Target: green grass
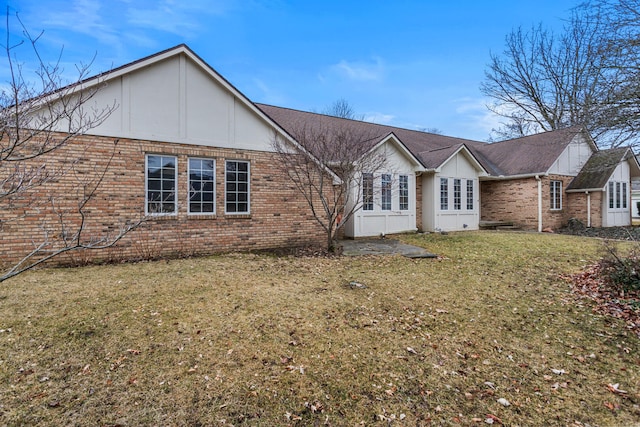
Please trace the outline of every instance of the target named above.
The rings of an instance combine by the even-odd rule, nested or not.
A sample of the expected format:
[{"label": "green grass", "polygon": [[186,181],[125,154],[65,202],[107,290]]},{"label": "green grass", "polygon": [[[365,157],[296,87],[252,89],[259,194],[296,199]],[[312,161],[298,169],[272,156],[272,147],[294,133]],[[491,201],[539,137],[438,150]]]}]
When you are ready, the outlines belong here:
[{"label": "green grass", "polygon": [[[4,283],[0,293],[0,425],[352,425],[483,425],[490,414],[508,425],[632,425],[640,420],[640,339],[625,330],[623,322],[593,314],[590,306],[573,298],[567,285],[557,274],[576,272],[599,257],[600,244],[597,240],[566,236],[519,233],[471,232],[445,235],[403,236],[406,242],[423,246],[444,258],[413,260],[400,257],[302,258],[236,254],[194,259],[67,269],[49,269],[29,273]],[[626,395],[612,393],[606,386],[617,382]],[[364,283],[367,289],[350,289],[349,281]],[[501,397],[511,402],[509,407],[497,402]]]}]

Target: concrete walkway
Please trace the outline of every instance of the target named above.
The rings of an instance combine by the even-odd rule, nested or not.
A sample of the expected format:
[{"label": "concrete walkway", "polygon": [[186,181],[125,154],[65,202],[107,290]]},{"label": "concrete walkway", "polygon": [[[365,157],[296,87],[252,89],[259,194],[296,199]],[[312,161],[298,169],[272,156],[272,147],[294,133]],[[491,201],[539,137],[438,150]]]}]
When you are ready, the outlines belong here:
[{"label": "concrete walkway", "polygon": [[431,253],[423,248],[406,244],[394,239],[381,239],[377,238],[375,239],[341,240],[339,243],[343,248],[343,255],[349,256],[370,255],[391,255],[396,254],[411,258],[434,258],[438,256]]}]

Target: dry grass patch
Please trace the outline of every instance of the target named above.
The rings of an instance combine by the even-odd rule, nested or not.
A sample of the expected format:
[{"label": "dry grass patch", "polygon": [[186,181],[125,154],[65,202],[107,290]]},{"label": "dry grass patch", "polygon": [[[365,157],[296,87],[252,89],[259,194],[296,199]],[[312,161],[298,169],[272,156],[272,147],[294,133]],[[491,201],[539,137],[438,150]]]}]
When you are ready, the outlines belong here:
[{"label": "dry grass patch", "polygon": [[[0,423],[8,425],[404,425],[484,425],[489,420],[507,425],[630,425],[640,418],[640,379],[639,340],[618,321],[592,313],[590,307],[573,302],[567,284],[556,274],[575,272],[597,257],[599,244],[594,240],[568,236],[486,232],[404,237],[407,242],[423,246],[446,257],[440,260],[412,260],[399,257],[301,258],[246,254],[164,262],[38,271],[13,279],[0,290]],[[363,290],[346,286],[351,280],[367,285]],[[622,394],[608,389],[606,384],[619,384]]]}]

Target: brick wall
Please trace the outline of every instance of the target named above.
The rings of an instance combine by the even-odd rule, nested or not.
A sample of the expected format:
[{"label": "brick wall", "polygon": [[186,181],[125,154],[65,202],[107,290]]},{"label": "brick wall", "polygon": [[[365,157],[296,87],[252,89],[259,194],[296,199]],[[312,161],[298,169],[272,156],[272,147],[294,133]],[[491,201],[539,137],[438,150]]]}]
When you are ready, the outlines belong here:
[{"label": "brick wall", "polygon": [[[525,229],[538,230],[538,183],[534,177],[530,178],[494,181],[481,181],[481,221],[511,221],[515,224]],[[577,198],[568,198],[567,193],[563,193],[562,210],[551,210],[550,191],[550,181],[559,180],[563,182],[562,186],[564,190],[574,178],[570,176],[552,175],[542,177],[542,206],[543,228],[557,229],[563,226],[571,216],[573,212],[571,205]]]},{"label": "brick wall", "polygon": [[[567,199],[567,206],[565,220],[572,218],[575,218],[579,220],[586,226],[588,225],[588,215],[587,202],[588,198],[585,193],[567,193],[565,195]],[[602,202],[603,192],[593,192],[590,194],[591,216],[591,227],[602,227]]]},{"label": "brick wall", "polygon": [[[276,166],[276,155],[271,153],[121,139],[115,147],[115,153],[94,198],[86,207],[87,212],[84,237],[90,238],[116,232],[127,221],[137,220],[143,216],[145,200],[145,154],[164,154],[178,156],[178,215],[152,218],[127,236],[112,249],[69,254],[79,261],[94,259],[131,259],[203,254],[227,251],[260,249],[309,245],[325,245],[325,235],[313,217],[305,201],[284,175]],[[113,139],[87,136],[83,136],[46,158],[47,167],[57,178],[13,202],[15,209],[0,211],[0,262],[8,263],[16,261],[34,248],[34,242],[42,242],[46,232],[51,236],[69,235],[78,229],[81,219],[77,212],[77,202],[83,191],[90,189],[107,165],[114,149]],[[190,156],[216,159],[216,215],[187,215],[187,160]],[[251,164],[250,186],[251,214],[242,216],[224,215],[225,182],[224,177],[225,159],[246,160]],[[65,220],[65,227],[58,220],[61,215]]]}]

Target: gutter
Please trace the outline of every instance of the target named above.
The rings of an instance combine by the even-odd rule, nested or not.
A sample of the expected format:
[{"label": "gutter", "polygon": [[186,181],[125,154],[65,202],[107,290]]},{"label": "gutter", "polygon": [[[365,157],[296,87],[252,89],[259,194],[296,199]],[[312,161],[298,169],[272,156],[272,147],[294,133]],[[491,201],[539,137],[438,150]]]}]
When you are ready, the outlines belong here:
[{"label": "gutter", "polygon": [[540,176],[546,176],[550,175],[546,172],[542,173],[532,173],[526,174],[510,175],[504,176],[506,175],[492,176],[485,176],[483,180],[490,181],[506,180],[519,179],[532,178],[539,179]]}]

